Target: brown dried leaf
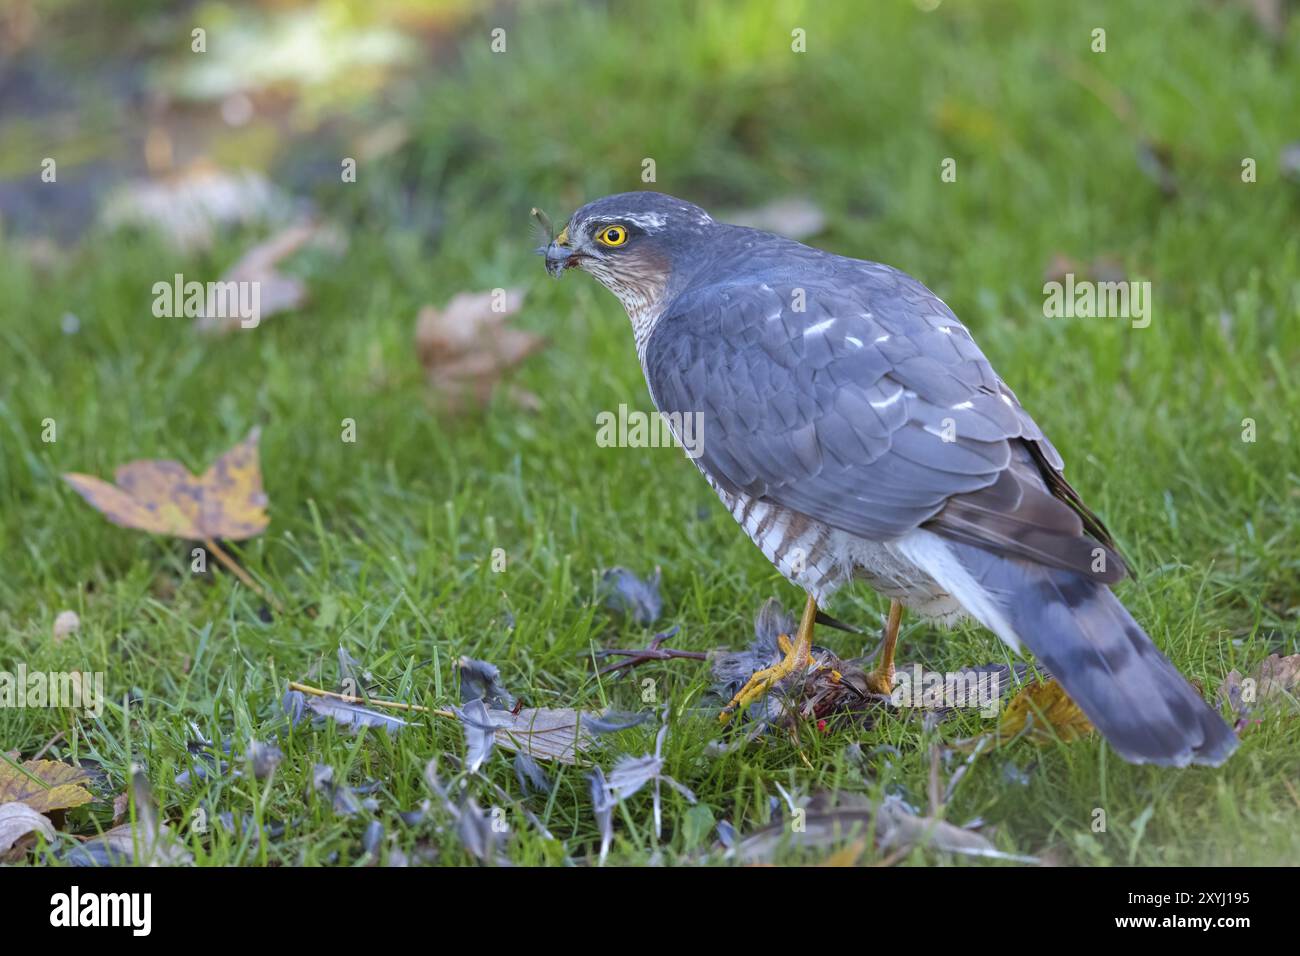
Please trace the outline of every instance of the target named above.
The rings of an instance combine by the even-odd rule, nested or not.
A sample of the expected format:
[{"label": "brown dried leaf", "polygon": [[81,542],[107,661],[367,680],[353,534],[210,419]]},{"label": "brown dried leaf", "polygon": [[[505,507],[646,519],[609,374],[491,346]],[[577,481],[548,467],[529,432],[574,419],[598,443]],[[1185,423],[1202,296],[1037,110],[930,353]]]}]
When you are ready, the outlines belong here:
[{"label": "brown dried leaf", "polygon": [[80,768],[52,760],[29,760],[17,765],[7,761],[0,761],[0,803],[19,802],[42,813],[80,806],[93,801],[93,795],[81,785],[90,780],[90,774]]},{"label": "brown dried leaf", "polygon": [[522,308],[524,293],[518,289],[506,289],[499,292],[459,293],[441,310],[426,305],[419,313],[416,330],[416,351],[430,383],[456,409],[468,399],[486,405],[496,384],[504,375],[546,344],[544,337],[508,325],[506,320]]},{"label": "brown dried leaf", "polygon": [[[306,301],[306,284],[301,279],[279,272],[277,267],[285,259],[297,251],[317,233],[315,224],[297,224],[284,229],[248,250],[221,278],[222,283],[254,282],[258,284],[258,321],[276,313],[296,309]],[[222,314],[214,297],[209,297],[202,316],[196,318],[196,328],[202,332],[225,333],[241,328],[241,318]]]},{"label": "brown dried leaf", "polygon": [[1263,703],[1279,697],[1294,694],[1300,681],[1300,654],[1284,657],[1274,654],[1262,661],[1256,672],[1257,690],[1257,699]]},{"label": "brown dried leaf", "polygon": [[1234,726],[1239,732],[1259,721],[1258,712],[1264,707],[1295,698],[1300,692],[1300,654],[1285,657],[1275,654],[1264,659],[1249,678],[1245,678],[1239,671],[1233,670],[1225,678],[1218,691],[1219,703],[1226,703],[1235,717]]},{"label": "brown dried leaf", "polygon": [[269,524],[258,453],[260,430],[255,427],[244,440],[220,457],[201,477],[195,477],[177,462],[166,460],[140,460],[121,466],[115,474],[116,486],[90,475],[68,473],[62,476],[97,510],[118,526],[194,540],[214,539],[243,540],[260,534]]},{"label": "brown dried leaf", "polygon": [[127,820],[129,813],[130,795],[129,791],[124,791],[113,799],[113,816],[112,821],[115,826],[119,825]]},{"label": "brown dried leaf", "polygon": [[[23,802],[14,802],[0,804],[0,860],[20,857],[26,852],[25,847],[30,841],[23,839],[33,833],[40,833],[48,840],[53,840],[55,835],[54,827],[46,817]],[[14,849],[20,840],[24,840],[24,846]]]}]

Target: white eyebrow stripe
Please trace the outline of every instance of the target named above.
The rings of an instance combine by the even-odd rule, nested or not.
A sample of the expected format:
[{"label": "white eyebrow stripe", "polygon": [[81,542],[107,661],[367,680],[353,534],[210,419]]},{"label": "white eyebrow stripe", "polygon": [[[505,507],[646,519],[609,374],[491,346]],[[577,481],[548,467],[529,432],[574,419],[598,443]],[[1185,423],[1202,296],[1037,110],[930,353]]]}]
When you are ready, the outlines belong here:
[{"label": "white eyebrow stripe", "polygon": [[639,227],[648,232],[653,232],[657,231],[663,227],[665,223],[665,219],[660,215],[655,213],[640,215],[626,215],[620,218]]}]

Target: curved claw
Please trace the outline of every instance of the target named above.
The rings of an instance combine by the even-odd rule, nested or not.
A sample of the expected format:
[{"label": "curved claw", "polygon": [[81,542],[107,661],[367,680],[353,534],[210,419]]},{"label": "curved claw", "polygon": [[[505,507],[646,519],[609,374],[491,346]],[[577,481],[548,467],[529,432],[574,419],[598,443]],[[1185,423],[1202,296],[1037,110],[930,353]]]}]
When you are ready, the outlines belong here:
[{"label": "curved claw", "polygon": [[777,683],[807,664],[807,654],[803,655],[803,661],[798,660],[797,646],[791,648],[784,659],[774,666],[755,672],[748,681],[724,708],[719,718],[721,723],[726,723],[735,712],[745,708],[763,696]]},{"label": "curved claw", "polygon": [[809,594],[799,629],[793,645],[784,634],[778,640],[778,646],[787,653],[782,660],[771,667],[755,672],[719,715],[720,722],[727,723],[736,711],[746,707],[764,695],[776,684],[790,675],[805,668],[811,658],[812,634],[817,612],[815,599]]}]

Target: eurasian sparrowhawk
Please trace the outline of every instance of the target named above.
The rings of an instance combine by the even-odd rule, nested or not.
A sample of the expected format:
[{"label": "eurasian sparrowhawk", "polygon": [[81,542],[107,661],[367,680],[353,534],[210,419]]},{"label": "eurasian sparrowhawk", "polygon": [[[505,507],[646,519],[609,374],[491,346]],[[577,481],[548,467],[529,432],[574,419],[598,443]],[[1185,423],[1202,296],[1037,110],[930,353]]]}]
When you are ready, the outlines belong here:
[{"label": "eurasian sparrowhawk", "polygon": [[621,300],[631,320],[637,351],[653,402],[662,414],[703,414],[702,453],[694,460],[724,504],[769,560],[809,595],[797,638],[783,663],[755,675],[727,709],[743,706],[807,663],[817,608],[844,582],[862,579],[893,601],[883,654],[870,685],[888,692],[901,605],[945,624],[968,614],[1016,650],[1026,646],[1041,660],[1120,755],[1131,762],[1220,764],[1235,748],[1236,736],[1160,651],[1110,590],[1128,571],[1108,531],[1064,479],[1062,459],[950,309],[919,281],[889,266],[835,255],[766,232],[719,223],[692,203],[650,191],[606,196],[579,209],[545,249],[547,270],[556,277],[575,265],[594,276]]}]

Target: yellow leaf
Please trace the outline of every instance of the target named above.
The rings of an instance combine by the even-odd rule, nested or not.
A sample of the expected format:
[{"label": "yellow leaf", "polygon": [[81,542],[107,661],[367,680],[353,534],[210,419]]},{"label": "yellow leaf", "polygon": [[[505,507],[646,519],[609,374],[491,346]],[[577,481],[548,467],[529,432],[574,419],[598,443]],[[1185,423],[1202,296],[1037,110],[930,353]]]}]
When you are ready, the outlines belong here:
[{"label": "yellow leaf", "polygon": [[181,508],[166,498],[144,501],[138,500],[125,490],[93,476],[67,472],[63,477],[89,503],[115,524],[152,533],[195,539],[202,537],[194,520]]},{"label": "yellow leaf", "polygon": [[269,524],[258,453],[259,429],[254,428],[246,439],[220,457],[201,477],[196,477],[176,461],[165,460],[140,460],[123,465],[115,472],[116,486],[90,475],[69,473],[62,476],[93,507],[119,526],[194,540],[214,539],[241,540],[260,534]]},{"label": "yellow leaf", "polygon": [[833,853],[818,865],[824,867],[856,867],[866,849],[866,838],[860,838]]},{"label": "yellow leaf", "polygon": [[997,734],[1003,743],[1022,734],[1036,743],[1046,743],[1059,739],[1068,743],[1090,734],[1093,728],[1084,714],[1068,696],[1057,681],[1034,681],[1023,688],[1007,706],[999,723]]},{"label": "yellow leaf", "polygon": [[89,774],[80,768],[50,760],[29,760],[19,765],[0,760],[0,803],[20,802],[42,813],[79,806],[91,802],[94,796],[80,785],[90,780]]}]

